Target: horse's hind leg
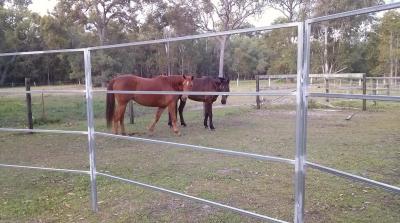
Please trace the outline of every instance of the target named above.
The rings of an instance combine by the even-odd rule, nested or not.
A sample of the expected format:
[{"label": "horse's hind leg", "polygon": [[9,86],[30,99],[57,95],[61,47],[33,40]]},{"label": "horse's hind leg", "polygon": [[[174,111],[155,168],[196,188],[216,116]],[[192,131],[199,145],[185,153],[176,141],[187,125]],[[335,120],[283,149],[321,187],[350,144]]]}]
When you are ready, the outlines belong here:
[{"label": "horse's hind leg", "polygon": [[121,128],[121,133],[122,135],[126,135],[124,124],[124,116],[127,104],[127,102],[120,102],[117,107],[116,112],[114,116],[114,134],[118,134],[118,124],[120,124]]},{"label": "horse's hind leg", "polygon": [[209,112],[208,110],[209,116],[209,125],[211,130],[215,130],[215,128],[213,124],[213,119],[212,121],[213,117],[212,108],[212,103],[210,103],[208,104],[208,108]]},{"label": "horse's hind leg", "polygon": [[157,110],[154,122],[150,125],[149,130],[151,133],[155,131],[154,130],[156,124],[159,120],[165,108],[158,108],[158,110]]},{"label": "horse's hind leg", "polygon": [[209,116],[208,112],[207,103],[205,102],[203,102],[204,114],[204,127],[207,128],[208,128],[208,123],[207,125],[208,120],[208,116]]}]

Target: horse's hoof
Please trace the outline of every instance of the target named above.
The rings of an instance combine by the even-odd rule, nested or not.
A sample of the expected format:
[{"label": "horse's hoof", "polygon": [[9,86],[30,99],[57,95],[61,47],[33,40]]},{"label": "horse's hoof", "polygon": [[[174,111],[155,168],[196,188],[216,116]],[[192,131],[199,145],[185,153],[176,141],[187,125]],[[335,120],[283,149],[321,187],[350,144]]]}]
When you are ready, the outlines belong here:
[{"label": "horse's hoof", "polygon": [[178,131],[174,133],[178,136],[181,136],[181,132],[179,131]]},{"label": "horse's hoof", "polygon": [[204,125],[205,129],[208,129],[208,126],[206,125]]},{"label": "horse's hoof", "polygon": [[215,127],[211,126],[213,127],[210,127],[210,130],[215,131]]},{"label": "horse's hoof", "polygon": [[124,133],[121,133],[122,136],[126,136],[128,134]]},{"label": "horse's hoof", "polygon": [[186,123],[181,123],[181,126],[186,127],[187,127]]}]

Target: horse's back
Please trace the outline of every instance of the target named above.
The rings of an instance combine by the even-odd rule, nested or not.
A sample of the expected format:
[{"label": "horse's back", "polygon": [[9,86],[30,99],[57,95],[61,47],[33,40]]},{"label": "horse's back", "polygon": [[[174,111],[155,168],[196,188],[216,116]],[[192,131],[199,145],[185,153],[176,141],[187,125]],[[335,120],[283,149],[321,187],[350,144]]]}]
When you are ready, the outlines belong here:
[{"label": "horse's back", "polygon": [[125,75],[120,75],[114,78],[114,90],[121,90],[142,91],[152,91],[163,90],[164,84],[162,84],[161,80],[159,77],[151,78],[146,78],[131,74],[123,74]]},{"label": "horse's back", "polygon": [[[113,79],[113,90],[130,91],[173,91],[172,82],[168,81],[170,78],[162,76],[157,76],[153,78],[145,78],[134,75],[124,74],[125,75],[120,75]],[[118,101],[124,101],[126,102],[132,99],[138,103],[144,106],[157,107],[165,107],[177,96],[173,95],[143,94],[117,94],[116,97]]]},{"label": "horse's back", "polygon": [[[216,79],[212,77],[204,76],[205,77],[194,78],[192,91],[205,92],[216,92],[218,91],[216,83]],[[202,102],[214,102],[218,96],[218,95],[191,95],[188,97],[192,100]]]}]

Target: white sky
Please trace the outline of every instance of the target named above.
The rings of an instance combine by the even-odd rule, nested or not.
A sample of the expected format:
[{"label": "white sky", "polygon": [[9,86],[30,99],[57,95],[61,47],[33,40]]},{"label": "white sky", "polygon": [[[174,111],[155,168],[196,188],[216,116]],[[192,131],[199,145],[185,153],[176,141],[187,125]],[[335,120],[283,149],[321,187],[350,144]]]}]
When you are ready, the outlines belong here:
[{"label": "white sky", "polygon": [[56,5],[56,1],[54,0],[33,0],[31,5],[29,5],[29,9],[40,14],[41,15],[46,15],[47,13],[47,11],[52,11],[52,10],[55,6]]},{"label": "white sky", "polygon": [[[255,16],[249,19],[249,22],[257,27],[270,25],[275,19],[282,15],[279,11],[272,9],[269,8],[265,10],[265,12],[260,16]],[[46,15],[48,11],[52,11],[52,10],[56,4],[56,0],[33,0],[31,6],[30,4],[29,9],[42,15]],[[386,3],[399,2],[400,0],[385,0]]]},{"label": "white sky", "polygon": [[[253,16],[255,17],[249,19],[249,22],[256,26],[264,26],[269,25],[277,18],[282,15],[279,11],[271,9],[269,9],[261,16]],[[48,11],[52,11],[52,10],[56,4],[56,0],[33,0],[31,6],[30,4],[29,9],[40,14],[41,15],[46,15]]]}]

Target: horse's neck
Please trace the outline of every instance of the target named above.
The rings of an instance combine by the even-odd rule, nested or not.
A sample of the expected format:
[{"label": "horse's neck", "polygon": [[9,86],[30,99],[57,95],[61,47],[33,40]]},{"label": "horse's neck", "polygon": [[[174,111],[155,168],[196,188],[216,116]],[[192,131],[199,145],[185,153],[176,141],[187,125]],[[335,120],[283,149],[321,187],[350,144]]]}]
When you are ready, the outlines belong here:
[{"label": "horse's neck", "polygon": [[164,79],[166,82],[170,84],[173,89],[177,90],[179,86],[179,85],[182,81],[182,77],[178,75],[174,75],[170,76],[165,76]]}]

